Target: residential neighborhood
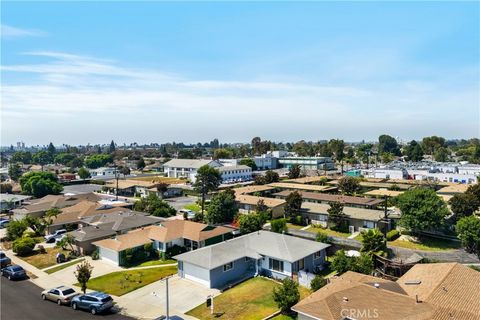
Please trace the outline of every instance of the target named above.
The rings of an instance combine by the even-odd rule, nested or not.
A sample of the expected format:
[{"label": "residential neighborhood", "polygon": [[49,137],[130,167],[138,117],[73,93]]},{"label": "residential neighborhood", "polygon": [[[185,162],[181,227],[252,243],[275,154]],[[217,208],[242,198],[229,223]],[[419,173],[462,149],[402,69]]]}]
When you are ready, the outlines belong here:
[{"label": "residential neighborhood", "polygon": [[20,1],[1,1],[0,180],[0,320],[81,320],[86,319],[143,320],[480,320],[480,2],[474,1]]}]

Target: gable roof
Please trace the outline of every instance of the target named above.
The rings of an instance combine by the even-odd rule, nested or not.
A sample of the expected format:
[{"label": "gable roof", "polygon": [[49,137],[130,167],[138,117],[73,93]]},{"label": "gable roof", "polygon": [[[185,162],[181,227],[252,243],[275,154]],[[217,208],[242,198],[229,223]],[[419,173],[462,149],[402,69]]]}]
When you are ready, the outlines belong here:
[{"label": "gable roof", "polygon": [[264,231],[258,231],[219,243],[175,256],[174,258],[178,260],[187,262],[210,270],[243,257],[249,257],[257,259],[262,256],[266,256],[293,263],[309,255],[322,250],[330,246],[319,242],[303,239],[287,235]]},{"label": "gable roof", "polygon": [[120,211],[108,214],[102,214],[86,218],[87,219],[82,220],[91,225],[99,226],[112,223],[111,229],[115,231],[121,231],[160,223],[162,219],[155,217],[146,215],[145,213],[141,212],[132,211],[128,210],[129,211]]},{"label": "gable roof", "polygon": [[434,313],[434,307],[426,303],[418,303],[413,299],[400,290],[402,289],[394,282],[352,272],[348,272],[337,278],[332,278],[330,283],[301,301],[294,306],[292,310],[316,319],[329,320],[336,320],[341,319],[351,314],[345,314],[345,310],[363,311],[351,315],[357,320],[372,319],[418,320],[431,319]]},{"label": "gable roof", "polygon": [[90,217],[96,215],[116,213],[128,210],[120,206],[114,206],[104,205],[100,203],[86,200],[78,203],[72,206],[64,208],[61,213],[54,218],[52,225],[64,224],[77,222],[84,218]]},{"label": "gable roof", "polygon": [[80,242],[114,236],[116,233],[112,228],[114,224],[113,222],[111,223],[107,223],[97,226],[94,225],[90,226],[86,226],[76,230],[67,233],[71,235],[75,238],[75,240]]},{"label": "gable roof", "polygon": [[85,200],[92,201],[99,201],[100,197],[93,193],[84,193],[86,194],[70,195],[48,195],[39,199],[33,201],[29,204],[14,210],[14,212],[23,213],[29,214],[27,213],[43,212],[55,207],[60,209],[75,205],[80,202]]},{"label": "gable roof", "polygon": [[[147,243],[156,240],[162,242],[168,242],[182,238],[197,241],[202,241],[223,234],[231,233],[232,229],[219,226],[217,227],[209,226],[205,224],[182,220],[169,220],[161,223],[161,225],[154,225],[131,231],[127,233],[116,237],[116,239],[108,239],[92,243],[95,245],[116,251],[120,251],[137,246],[138,243],[148,238],[150,240],[142,243]],[[140,237],[139,230],[144,230]],[[128,238],[132,236],[132,240]]]},{"label": "gable roof", "polygon": [[166,167],[188,168],[193,168],[197,169],[205,165],[209,165],[213,162],[215,167],[216,166],[222,166],[221,164],[213,160],[193,159],[172,159],[164,164],[163,166]]},{"label": "gable roof", "polygon": [[[475,319],[480,319],[480,272],[477,271],[458,263],[436,263],[432,264],[418,264],[413,267],[397,281],[402,288],[411,296],[418,295],[419,299],[437,306],[437,310],[434,319],[456,319],[460,320]],[[422,282],[417,285],[405,284],[410,280],[418,280]]]},{"label": "gable roof", "polygon": [[[302,198],[314,200],[318,201],[337,202],[348,204],[368,206],[375,206],[380,204],[385,201],[382,199],[372,198],[366,197],[348,196],[344,195],[332,194],[319,193],[313,192],[299,191],[302,197]],[[286,190],[274,194],[272,195],[278,197],[285,198],[293,192]]]}]

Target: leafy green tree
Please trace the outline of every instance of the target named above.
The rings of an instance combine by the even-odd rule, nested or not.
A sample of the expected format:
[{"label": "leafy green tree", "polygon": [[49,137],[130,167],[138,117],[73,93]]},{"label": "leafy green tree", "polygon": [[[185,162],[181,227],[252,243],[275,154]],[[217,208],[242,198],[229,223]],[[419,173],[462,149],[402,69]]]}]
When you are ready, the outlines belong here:
[{"label": "leafy green tree", "polygon": [[87,157],[84,162],[86,167],[92,169],[94,169],[102,167],[108,164],[113,162],[113,158],[112,155],[108,154],[95,154]]},{"label": "leafy green tree", "polygon": [[79,168],[83,166],[83,159],[79,157],[75,157],[75,158],[68,162],[66,165],[71,168]]},{"label": "leafy green tree", "polygon": [[58,208],[54,207],[49,209],[45,212],[45,214],[42,218],[42,222],[46,229],[47,228],[52,224],[54,220],[61,212],[62,211]]},{"label": "leafy green tree", "polygon": [[382,164],[383,163],[389,163],[393,161],[394,159],[394,155],[392,153],[388,152],[383,152],[381,155]]},{"label": "leafy green tree", "polygon": [[300,299],[300,295],[298,287],[298,284],[291,279],[287,277],[282,280],[282,286],[274,288],[273,293],[273,299],[276,303],[281,312],[284,313],[290,312],[291,307],[293,307]]},{"label": "leafy green tree", "polygon": [[413,139],[405,149],[404,155],[408,158],[409,161],[417,162],[422,160],[423,158],[423,150],[420,144],[419,144],[414,140]]},{"label": "leafy green tree", "polygon": [[181,159],[195,159],[195,155],[191,150],[183,149],[178,152],[178,158]]},{"label": "leafy green tree", "polygon": [[65,165],[74,160],[76,157],[77,156],[71,153],[60,153],[54,156],[54,162],[57,163]]},{"label": "leafy green tree", "polygon": [[266,206],[264,201],[263,199],[259,199],[255,207],[255,209],[257,213],[260,212],[267,212],[268,210],[268,206]]},{"label": "leafy green tree", "polygon": [[222,148],[218,149],[215,149],[214,152],[213,158],[216,159],[230,159],[233,157],[233,153],[229,150],[227,149]]},{"label": "leafy green tree", "polygon": [[85,261],[78,265],[77,265],[75,273],[74,273],[77,279],[78,283],[79,283],[84,294],[86,293],[87,288],[87,284],[92,274],[93,268],[94,267],[90,265],[88,261]]},{"label": "leafy green tree", "polygon": [[377,229],[371,229],[362,232],[362,245],[361,252],[364,252],[368,254],[372,254],[373,253],[381,255],[386,251],[387,248],[385,236]]},{"label": "leafy green tree", "polygon": [[360,188],[360,182],[358,178],[348,176],[344,176],[338,180],[338,187],[342,194],[352,195],[356,193]]},{"label": "leafy green tree", "polygon": [[397,142],[396,139],[391,136],[387,135],[383,134],[385,135],[380,135],[378,139],[379,143],[378,144],[378,150],[379,154],[387,153],[391,153],[395,156],[399,156],[400,154],[400,150]]},{"label": "leafy green tree", "polygon": [[443,147],[439,147],[435,152],[434,157],[435,161],[440,162],[447,162],[449,158],[450,154],[447,148]]},{"label": "leafy green tree", "polygon": [[250,213],[252,214],[241,214],[238,219],[239,225],[240,230],[242,234],[245,234],[257,231],[262,229],[263,224],[262,219],[260,215],[255,213]]},{"label": "leafy green tree", "polygon": [[21,220],[11,220],[7,226],[7,238],[10,240],[14,240],[22,237],[24,232],[27,230],[28,226],[25,220],[23,219]]},{"label": "leafy green tree", "polygon": [[241,159],[239,163],[240,165],[244,165],[249,166],[252,170],[253,171],[257,170],[257,168],[256,164],[254,160],[250,158],[244,158],[246,159]]},{"label": "leafy green tree", "polygon": [[75,237],[69,234],[68,234],[64,236],[56,243],[56,246],[61,248],[65,251],[68,245],[73,253],[75,250],[73,245],[75,244]]},{"label": "leafy green tree", "polygon": [[432,136],[430,137],[424,137],[422,141],[424,151],[428,154],[430,155],[434,155],[436,150],[444,146],[445,144],[445,139],[441,137],[436,136]]},{"label": "leafy green tree", "polygon": [[430,188],[417,188],[407,191],[397,197],[397,206],[401,211],[401,217],[399,221],[399,225],[414,232],[433,230],[440,227],[444,224],[445,217],[449,215],[449,211],[444,201]]},{"label": "leafy green tree", "polygon": [[342,274],[352,269],[353,258],[346,256],[345,252],[344,250],[340,250],[335,253],[335,254],[332,260],[331,265],[332,269],[336,271],[337,271],[338,274]]},{"label": "leafy green tree", "polygon": [[238,211],[235,201],[235,195],[234,190],[228,189],[213,196],[208,206],[207,212],[205,215],[205,219],[208,224],[215,224],[219,223],[232,222]]},{"label": "leafy green tree", "polygon": [[480,202],[480,183],[478,183],[474,185],[470,185],[467,189],[465,193],[474,195],[477,199],[478,202]]},{"label": "leafy green tree", "polygon": [[288,230],[286,222],[286,219],[282,219],[284,218],[280,219],[277,219],[271,220],[271,228],[272,232],[281,233],[287,232]]},{"label": "leafy green tree", "polygon": [[291,166],[288,173],[288,178],[291,179],[295,179],[300,177],[301,171],[300,165],[296,164],[292,166]]},{"label": "leafy green tree", "polygon": [[301,211],[301,207],[303,200],[301,194],[297,191],[293,191],[286,197],[286,201],[284,209],[285,215],[288,218],[293,219],[298,215],[299,215]]},{"label": "leafy green tree", "polygon": [[30,164],[32,160],[32,155],[30,152],[26,151],[16,151],[12,156],[10,160],[12,162],[19,162],[25,164]]},{"label": "leafy green tree", "polygon": [[279,176],[277,172],[271,170],[267,170],[264,177],[265,179],[265,184],[267,184],[277,182],[279,181]]},{"label": "leafy green tree", "polygon": [[163,217],[167,217],[176,215],[176,210],[172,207],[166,202],[162,200],[155,194],[151,193],[146,197],[142,198],[134,204],[134,210],[142,212],[146,212],[154,216]]},{"label": "leafy green tree", "polygon": [[323,287],[327,284],[327,280],[322,276],[317,274],[311,282],[310,285],[311,290],[315,292]]},{"label": "leafy green tree", "polygon": [[32,229],[36,236],[41,236],[45,231],[45,226],[40,218],[29,215],[27,215],[24,219],[30,229]]},{"label": "leafy green tree", "polygon": [[32,195],[38,198],[45,196],[49,194],[59,194],[63,190],[63,186],[58,183],[58,179],[53,173],[47,172],[29,172],[21,176],[19,180],[23,193]]},{"label": "leafy green tree", "polygon": [[142,156],[139,161],[138,159],[137,165],[137,169],[143,171],[143,169],[144,169],[146,165],[144,160]]},{"label": "leafy green tree", "polygon": [[373,257],[370,255],[362,253],[359,257],[355,257],[351,259],[353,259],[352,267],[351,271],[369,275],[373,272],[374,266]]},{"label": "leafy green tree", "polygon": [[[0,186],[0,193],[12,193],[13,187],[10,183],[1,183]],[[11,209],[9,210],[13,209],[13,207],[8,209]]]},{"label": "leafy green tree", "polygon": [[20,237],[22,238],[17,238],[13,243],[12,250],[13,248],[13,252],[20,256],[26,256],[32,253],[35,246],[36,245],[35,240],[29,237]]},{"label": "leafy green tree", "polygon": [[472,215],[475,211],[479,209],[480,205],[479,199],[475,195],[471,193],[466,193],[462,194],[457,194],[450,198],[448,202],[452,211],[455,215],[455,219],[460,219],[460,218]]},{"label": "leafy green tree", "polygon": [[480,219],[474,215],[469,216],[461,218],[456,225],[456,230],[458,237],[461,241],[463,246],[467,252],[476,254],[480,259]]},{"label": "leafy green tree", "polygon": [[43,150],[36,153],[32,156],[32,162],[38,164],[42,166],[42,170],[43,168],[43,166],[49,163],[52,163],[53,161],[53,155],[48,152]]},{"label": "leafy green tree", "polygon": [[206,195],[210,192],[216,190],[221,183],[222,180],[221,175],[218,169],[205,165],[198,169],[195,183],[193,184],[194,190],[201,194],[201,213],[203,214],[204,210],[205,202]]},{"label": "leafy green tree", "polygon": [[125,166],[123,166],[119,168],[119,172],[125,177],[126,175],[130,175],[131,172],[129,167]]},{"label": "leafy green tree", "polygon": [[18,181],[22,173],[20,165],[17,163],[11,163],[8,168],[8,174],[11,180],[16,181]]},{"label": "leafy green tree", "polygon": [[90,174],[89,170],[83,167],[79,169],[78,173],[79,177],[83,180],[89,178],[90,178]]},{"label": "leafy green tree", "polygon": [[328,144],[329,147],[333,154],[336,161],[341,163],[341,174],[343,174],[343,161],[345,157],[344,148],[345,150],[345,144],[343,140],[335,139],[331,139]]}]

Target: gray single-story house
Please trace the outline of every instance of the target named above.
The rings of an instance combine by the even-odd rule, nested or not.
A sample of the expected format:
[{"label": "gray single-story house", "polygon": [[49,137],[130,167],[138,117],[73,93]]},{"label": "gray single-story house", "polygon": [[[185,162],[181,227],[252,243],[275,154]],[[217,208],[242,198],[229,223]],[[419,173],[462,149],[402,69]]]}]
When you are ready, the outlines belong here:
[{"label": "gray single-story house", "polygon": [[261,275],[279,279],[287,277],[293,278],[298,277],[300,272],[311,273],[318,269],[322,269],[326,259],[326,249],[329,245],[323,243],[266,231],[258,231],[193,251],[174,256],[178,263],[178,275],[182,278],[190,279],[211,288],[223,288],[250,277]]}]

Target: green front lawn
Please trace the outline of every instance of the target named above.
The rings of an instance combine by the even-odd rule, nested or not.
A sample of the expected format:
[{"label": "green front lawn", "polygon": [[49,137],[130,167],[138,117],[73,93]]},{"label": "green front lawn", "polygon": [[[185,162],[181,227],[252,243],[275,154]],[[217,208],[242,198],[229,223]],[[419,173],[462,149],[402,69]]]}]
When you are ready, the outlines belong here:
[{"label": "green front lawn", "polygon": [[348,233],[344,233],[336,231],[326,228],[326,229],[319,227],[317,227],[313,226],[305,230],[306,231],[311,232],[317,234],[315,233],[321,232],[330,236],[340,237],[347,238],[352,234]]},{"label": "green front lawn", "polygon": [[399,247],[416,250],[433,251],[441,251],[457,249],[461,248],[461,243],[459,242],[447,240],[428,237],[422,237],[419,242],[415,242],[406,240],[402,240],[398,239],[394,241],[388,242],[388,246],[394,246]]},{"label": "green front lawn", "polygon": [[287,223],[287,226],[290,230],[290,228],[292,229],[296,229],[298,230],[304,228],[305,226],[298,225],[290,223]]},{"label": "green front lawn", "polygon": [[197,213],[200,212],[201,212],[201,206],[195,203],[190,204],[186,205],[185,204],[184,209],[190,210]]},{"label": "green front lawn", "polygon": [[146,261],[140,264],[135,266],[136,267],[154,266],[159,265],[172,264],[176,264],[177,262],[177,261],[172,259],[168,259],[166,260],[154,260]]},{"label": "green front lawn", "polygon": [[[262,319],[278,310],[276,303],[274,302],[272,293],[274,288],[280,285],[280,284],[272,280],[260,277],[257,277],[246,281],[226,291],[220,295],[214,298],[214,315],[210,315],[210,310],[204,303],[186,313],[200,319],[217,319],[215,318],[234,320],[245,320]],[[307,288],[299,287],[302,299],[312,293]]]},{"label": "green front lawn", "polygon": [[52,266],[56,264],[56,256],[58,252],[62,253],[66,256],[68,256],[69,251],[54,247],[55,248],[46,248],[46,253],[41,253],[38,251],[36,251],[31,255],[23,257],[17,256],[26,262],[34,266],[39,269],[43,269]]},{"label": "green front lawn", "polygon": [[55,272],[59,271],[68,267],[79,263],[85,260],[84,258],[77,260],[60,264],[58,266],[50,268],[51,269],[44,270],[47,274],[51,274]]},{"label": "green front lawn", "polygon": [[178,271],[176,266],[169,266],[167,267],[163,267],[115,272],[91,279],[90,280],[87,285],[88,289],[99,291],[118,296],[120,296],[135,290],[166,277],[174,274]]},{"label": "green front lawn", "polygon": [[297,318],[297,316],[291,315],[286,315],[280,314],[276,316],[270,319],[274,320],[296,320]]}]

